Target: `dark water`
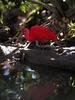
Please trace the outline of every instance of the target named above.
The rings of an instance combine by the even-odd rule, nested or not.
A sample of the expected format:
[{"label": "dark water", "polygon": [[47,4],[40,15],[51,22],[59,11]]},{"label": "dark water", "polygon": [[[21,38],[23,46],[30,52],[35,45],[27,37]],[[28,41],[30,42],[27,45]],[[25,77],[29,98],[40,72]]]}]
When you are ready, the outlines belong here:
[{"label": "dark water", "polygon": [[16,68],[10,71],[8,68],[2,69],[0,71],[0,100],[61,100],[59,99],[64,100],[75,100],[75,75],[73,71],[73,73],[68,71],[53,69],[48,68],[47,66],[44,68],[40,66],[38,67],[40,68],[35,69],[35,70],[29,66],[23,66],[19,65],[22,69],[17,70]]}]

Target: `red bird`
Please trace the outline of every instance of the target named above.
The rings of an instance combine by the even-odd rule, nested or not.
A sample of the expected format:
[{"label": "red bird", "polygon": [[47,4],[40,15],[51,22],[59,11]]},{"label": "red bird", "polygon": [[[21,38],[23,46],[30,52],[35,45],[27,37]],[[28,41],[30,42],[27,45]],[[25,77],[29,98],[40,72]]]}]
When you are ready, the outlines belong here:
[{"label": "red bird", "polygon": [[31,42],[38,41],[43,43],[44,42],[49,41],[47,40],[57,41],[57,37],[56,33],[47,27],[46,26],[34,25],[36,26],[32,26],[30,29],[26,28],[22,29],[22,33],[24,34],[25,39]]}]

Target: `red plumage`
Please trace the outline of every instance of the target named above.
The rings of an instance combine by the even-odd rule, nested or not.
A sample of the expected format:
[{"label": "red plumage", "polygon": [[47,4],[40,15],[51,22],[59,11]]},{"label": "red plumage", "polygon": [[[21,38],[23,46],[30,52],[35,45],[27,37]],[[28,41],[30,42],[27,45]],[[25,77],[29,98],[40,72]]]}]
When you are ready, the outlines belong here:
[{"label": "red plumage", "polygon": [[56,33],[47,27],[46,26],[34,25],[36,26],[32,26],[30,29],[26,28],[22,29],[22,33],[24,34],[26,40],[31,41],[29,42],[33,42],[37,40],[37,41],[41,42],[45,42],[49,40],[56,41],[57,41],[57,37]]}]

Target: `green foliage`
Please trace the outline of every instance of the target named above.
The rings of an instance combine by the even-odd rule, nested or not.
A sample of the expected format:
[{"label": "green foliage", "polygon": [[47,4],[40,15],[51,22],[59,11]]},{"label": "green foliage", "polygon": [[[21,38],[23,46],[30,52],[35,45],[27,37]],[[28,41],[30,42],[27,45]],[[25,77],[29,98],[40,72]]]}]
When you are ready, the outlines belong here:
[{"label": "green foliage", "polygon": [[75,35],[75,22],[74,24],[71,20],[70,23],[68,25],[68,35],[72,37],[74,37]]},{"label": "green foliage", "polygon": [[70,76],[69,80],[69,84],[70,86],[75,88],[75,77],[71,76]]},{"label": "green foliage", "polygon": [[27,6],[24,2],[22,3],[21,4],[19,8],[21,11],[26,12],[27,8],[28,10],[28,4]]}]

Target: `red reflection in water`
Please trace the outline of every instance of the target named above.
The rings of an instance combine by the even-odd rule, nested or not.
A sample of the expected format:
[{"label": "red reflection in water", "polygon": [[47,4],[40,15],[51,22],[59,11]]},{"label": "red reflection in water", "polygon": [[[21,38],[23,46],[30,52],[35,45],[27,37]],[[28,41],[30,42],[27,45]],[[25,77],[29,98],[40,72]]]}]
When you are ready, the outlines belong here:
[{"label": "red reflection in water", "polygon": [[45,83],[40,85],[34,86],[33,86],[28,90],[26,95],[24,96],[26,96],[25,99],[26,100],[46,100],[46,98],[53,94],[55,91],[57,87],[55,84],[48,82]]}]

